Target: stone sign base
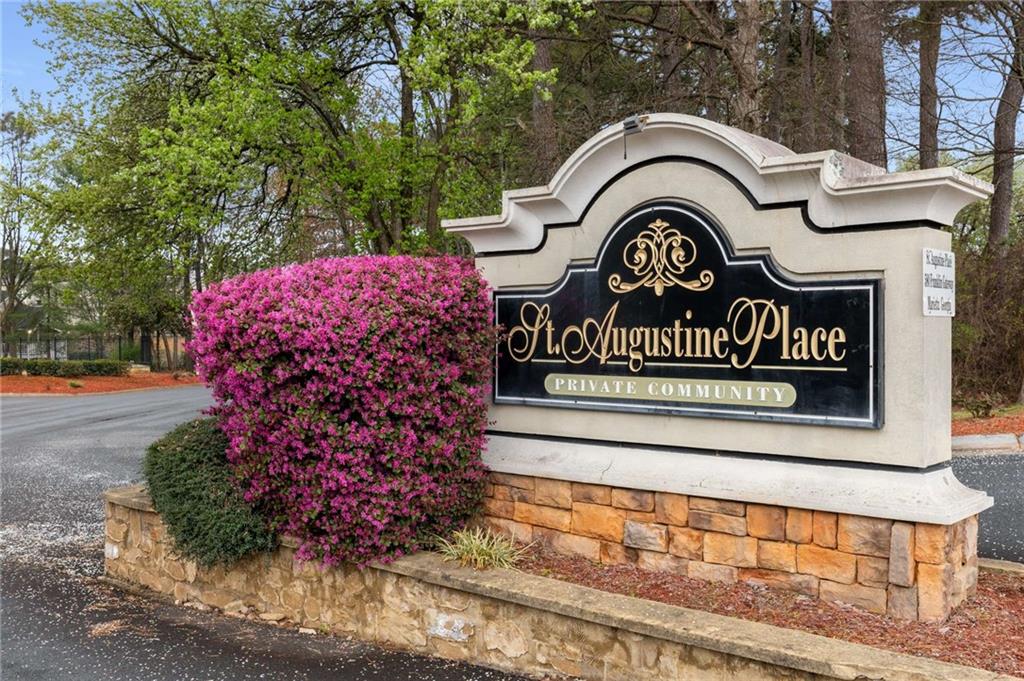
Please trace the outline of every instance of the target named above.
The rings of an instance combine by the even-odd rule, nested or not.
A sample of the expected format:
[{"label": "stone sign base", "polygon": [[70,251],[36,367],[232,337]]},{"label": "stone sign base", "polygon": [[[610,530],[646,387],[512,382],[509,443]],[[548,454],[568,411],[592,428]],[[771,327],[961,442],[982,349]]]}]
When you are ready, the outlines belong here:
[{"label": "stone sign base", "polygon": [[[106,575],[113,583],[129,587],[139,585],[182,602],[197,602],[229,612],[250,609],[266,620],[280,621],[326,633],[338,633],[411,651],[538,676],[567,675],[595,681],[666,681],[677,679],[768,681],[854,681],[858,679],[973,681],[1010,680],[994,673],[896,653],[773,626],[600,591],[513,570],[462,568],[428,553],[415,554],[386,565],[374,564],[360,571],[349,564],[326,569],[294,560],[295,546],[286,539],[275,552],[251,557],[227,568],[204,569],[175,555],[165,528],[141,485],[106,492]],[[545,501],[547,484],[530,481],[533,501]],[[692,522],[700,504],[688,499],[685,507]],[[521,501],[539,509],[573,512],[560,507]],[[709,511],[747,523],[750,517]],[[533,524],[539,537],[549,528]],[[594,507],[611,510],[618,507],[597,503]]]},{"label": "stone sign base", "polygon": [[812,597],[847,603],[876,613],[909,620],[941,621],[974,590],[977,580],[977,515],[949,525],[895,521],[889,519],[742,502],[491,472],[485,504],[488,526],[521,540],[545,542],[555,550],[608,564],[633,564],[646,570],[675,572],[694,578],[724,582],[747,582],[796,591]]}]

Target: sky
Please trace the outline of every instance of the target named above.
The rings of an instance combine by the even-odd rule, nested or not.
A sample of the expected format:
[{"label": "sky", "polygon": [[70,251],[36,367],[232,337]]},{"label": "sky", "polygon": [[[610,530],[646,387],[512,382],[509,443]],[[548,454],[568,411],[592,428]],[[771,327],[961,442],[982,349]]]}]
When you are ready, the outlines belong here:
[{"label": "sky", "polygon": [[11,90],[15,87],[22,98],[27,97],[30,91],[34,90],[44,95],[57,86],[55,81],[47,72],[48,51],[35,45],[32,41],[46,38],[42,26],[27,26],[18,12],[22,3],[9,0],[0,0],[0,80],[2,80],[2,104],[0,110],[7,111],[15,108],[16,104],[11,95]]}]

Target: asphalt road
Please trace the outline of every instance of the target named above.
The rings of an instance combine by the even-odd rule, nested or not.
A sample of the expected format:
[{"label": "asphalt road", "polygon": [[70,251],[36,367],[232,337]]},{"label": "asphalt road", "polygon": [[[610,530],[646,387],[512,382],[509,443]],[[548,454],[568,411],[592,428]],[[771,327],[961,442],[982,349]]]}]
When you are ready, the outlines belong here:
[{"label": "asphalt road", "polygon": [[108,679],[167,681],[240,679],[455,680],[517,678],[490,670],[399,653],[349,639],[301,634],[293,630],[178,607],[153,599],[130,595],[102,584],[102,490],[140,480],[142,452],[150,442],[210,404],[206,389],[197,387],[98,396],[10,398],[0,399],[0,505],[0,677],[5,681],[50,681]]},{"label": "asphalt road", "polygon": [[[6,681],[111,679],[169,681],[236,679],[513,679],[495,671],[398,653],[343,638],[303,635],[294,631],[168,605],[157,600],[125,594],[97,581],[102,572],[102,490],[140,480],[141,455],[148,443],[210,404],[205,388],[196,387],[101,396],[6,398],[0,400],[0,505],[0,677]],[[979,550],[983,556],[1024,562],[1024,455],[986,454],[956,458],[955,473],[967,485],[986,490],[996,498],[996,507],[982,514]]]},{"label": "asphalt road", "polygon": [[1024,453],[1010,454],[986,452],[968,452],[953,459],[954,473],[960,481],[969,487],[986,491],[995,501],[994,506],[981,514],[979,524],[979,555],[986,558],[993,558],[1024,563]]}]

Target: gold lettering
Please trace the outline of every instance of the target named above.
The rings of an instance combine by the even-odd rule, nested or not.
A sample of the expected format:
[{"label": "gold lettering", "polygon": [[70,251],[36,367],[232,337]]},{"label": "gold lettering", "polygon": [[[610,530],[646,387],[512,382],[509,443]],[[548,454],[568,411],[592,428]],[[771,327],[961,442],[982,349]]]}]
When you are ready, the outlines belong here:
[{"label": "gold lettering", "polygon": [[[735,300],[728,311],[727,320],[732,322],[733,340],[739,345],[748,347],[747,356],[743,360],[734,352],[731,357],[731,362],[735,368],[745,368],[754,362],[763,341],[773,339],[778,335],[780,328],[780,314],[772,300],[742,297]],[[772,323],[770,330],[766,329],[769,319]]]},{"label": "gold lettering", "polygon": [[782,349],[779,357],[784,360],[791,360],[789,337],[790,313],[790,309],[788,305],[781,306],[782,327],[781,331]]},{"label": "gold lettering", "polygon": [[627,344],[627,329],[624,327],[617,327],[612,329],[611,355],[618,357],[624,356],[628,353]]},{"label": "gold lettering", "polygon": [[827,355],[827,349],[823,346],[819,353],[819,339],[824,343],[827,337],[827,333],[825,329],[817,326],[811,333],[811,354],[814,359],[820,361],[824,359]]},{"label": "gold lettering", "polygon": [[806,360],[810,358],[808,346],[809,341],[808,334],[808,330],[804,327],[797,327],[792,334],[794,342],[792,352],[793,358],[797,360]]},{"label": "gold lettering", "polygon": [[507,343],[509,354],[515,362],[528,362],[535,353],[540,331],[550,319],[550,305],[537,306],[534,302],[527,302],[520,307],[520,318],[521,324],[512,328],[509,333]]},{"label": "gold lettering", "polygon": [[[713,342],[713,351],[716,358],[723,359],[728,355],[728,331],[723,327],[719,327],[714,331]],[[722,346],[723,342],[725,345],[724,349]]]},{"label": "gold lettering", "polygon": [[741,297],[734,300],[728,311],[725,326],[688,326],[693,315],[691,310],[686,310],[668,326],[615,326],[619,302],[614,303],[601,319],[587,317],[579,324],[559,328],[553,320],[550,306],[524,301],[519,310],[519,323],[511,329],[505,342],[508,353],[515,362],[546,361],[556,357],[573,365],[593,361],[603,365],[613,359],[624,360],[631,372],[640,372],[647,362],[659,358],[687,358],[727,360],[734,368],[741,369],[762,364],[771,365],[781,360],[792,362],[791,367],[797,369],[800,362],[841,362],[847,355],[848,333],[841,327],[790,327],[791,311],[789,305],[776,305],[774,300]]},{"label": "gold lettering", "polygon": [[658,344],[658,339],[653,328],[641,327],[644,337],[644,352],[647,357],[660,357],[660,347]]},{"label": "gold lettering", "polygon": [[696,328],[695,354],[697,356],[706,358],[711,356],[711,334],[709,329],[704,327]]},{"label": "gold lettering", "polygon": [[845,357],[847,349],[843,348],[841,353],[836,352],[836,346],[845,344],[846,340],[846,335],[844,330],[839,327],[835,327],[829,332],[828,341],[828,354],[833,361],[840,361]]},{"label": "gold lettering", "polygon": [[610,344],[611,330],[614,326],[614,319],[617,312],[618,301],[608,311],[600,324],[593,318],[586,318],[581,326],[568,326],[562,331],[561,344],[564,358],[569,362],[575,364],[580,364],[592,358],[597,358],[603,365],[610,356]]}]

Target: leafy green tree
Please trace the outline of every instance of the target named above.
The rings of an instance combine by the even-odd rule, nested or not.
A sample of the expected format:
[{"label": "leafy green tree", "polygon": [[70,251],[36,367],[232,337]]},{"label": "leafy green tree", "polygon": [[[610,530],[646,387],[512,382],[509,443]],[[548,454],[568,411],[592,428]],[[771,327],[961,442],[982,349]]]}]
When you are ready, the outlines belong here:
[{"label": "leafy green tree", "polygon": [[125,333],[159,334],[179,331],[190,295],[212,281],[244,271],[326,255],[459,249],[440,227],[442,217],[492,210],[509,176],[491,171],[519,154],[509,129],[529,95],[550,85],[556,72],[532,68],[534,31],[574,31],[574,20],[584,14],[579,0],[499,1],[422,0],[418,2],[366,0],[344,3],[310,0],[258,3],[246,1],[165,0],[69,3],[46,0],[26,6],[27,19],[46,23],[63,102],[55,111],[33,106],[33,118],[52,135],[47,155],[53,174],[38,190],[39,217],[35,227],[64,302]]},{"label": "leafy green tree", "polygon": [[[491,137],[474,133],[474,122],[507,113],[516,100],[555,75],[530,68],[534,48],[527,31],[569,27],[580,10],[578,2],[551,0],[539,2],[384,1],[251,3],[154,0],[79,6],[53,2],[30,5],[29,17],[46,22],[57,35],[51,43],[57,65],[75,76],[68,93],[84,84],[90,101],[104,104],[75,139],[74,155],[83,158],[114,130],[122,133],[84,189],[145,206],[121,206],[143,220],[132,220],[133,239],[175,251],[176,266],[188,265],[192,288],[202,288],[205,278],[279,261],[326,252],[389,252],[448,247],[439,222],[453,205],[446,190],[476,158],[489,156]],[[461,210],[468,201],[494,201],[499,187],[492,182],[485,191],[455,191],[454,206]]]},{"label": "leafy green tree", "polygon": [[0,157],[2,161],[0,180],[0,280],[0,335],[9,336],[15,329],[18,317],[30,291],[35,268],[32,258],[34,249],[29,232],[29,214],[31,207],[27,193],[34,179],[33,144],[38,131],[30,118],[20,113],[6,112],[0,118]]}]

